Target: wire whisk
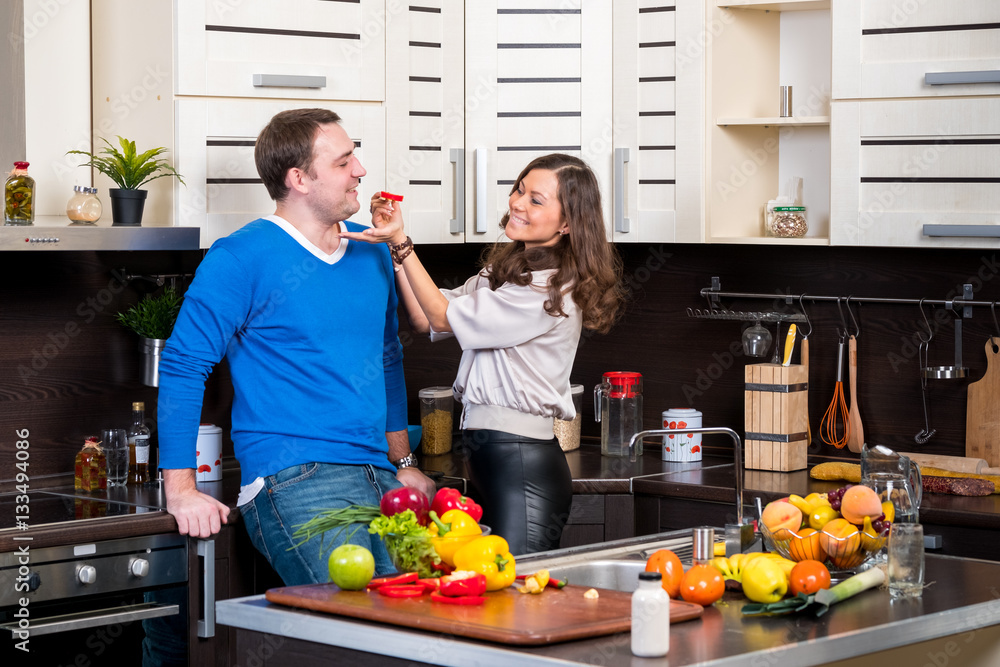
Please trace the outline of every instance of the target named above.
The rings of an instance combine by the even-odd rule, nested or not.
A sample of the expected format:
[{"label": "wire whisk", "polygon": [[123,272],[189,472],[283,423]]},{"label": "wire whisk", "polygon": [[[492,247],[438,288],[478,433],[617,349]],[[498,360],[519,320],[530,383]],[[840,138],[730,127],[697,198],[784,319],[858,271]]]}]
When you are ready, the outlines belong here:
[{"label": "wire whisk", "polygon": [[[849,413],[844,394],[843,379],[844,356],[846,341],[846,336],[841,334],[839,341],[836,380],[834,396],[823,417],[820,424],[820,437],[823,442],[833,446],[838,449],[844,448],[848,441],[851,430],[849,418]],[[843,430],[838,437],[838,425]]]}]

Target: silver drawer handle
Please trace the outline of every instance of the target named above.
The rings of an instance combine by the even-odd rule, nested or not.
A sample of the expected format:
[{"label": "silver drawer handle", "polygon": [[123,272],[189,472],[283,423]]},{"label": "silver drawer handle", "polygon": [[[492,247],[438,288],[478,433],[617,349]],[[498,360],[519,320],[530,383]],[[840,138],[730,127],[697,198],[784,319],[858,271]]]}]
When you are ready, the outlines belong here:
[{"label": "silver drawer handle", "polygon": [[614,226],[615,232],[624,233],[630,233],[630,219],[624,215],[626,211],[625,200],[626,185],[625,180],[625,165],[630,161],[629,148],[614,148],[614,188],[613,192],[614,204]]},{"label": "silver drawer handle", "polygon": [[1000,225],[984,224],[923,224],[923,235],[931,237],[985,237],[996,238],[1000,237]]},{"label": "silver drawer handle", "polygon": [[450,219],[450,233],[463,233],[465,225],[465,149],[453,148],[450,151],[450,163],[455,164],[455,218]]},{"label": "silver drawer handle", "polygon": [[326,76],[318,75],[289,75],[267,74],[253,74],[253,87],[283,87],[306,88],[324,88],[326,85]]},{"label": "silver drawer handle", "polygon": [[931,85],[981,84],[984,83],[1000,83],[1000,70],[983,70],[981,71],[930,72],[925,73],[925,85]]},{"label": "silver drawer handle", "polygon": [[215,540],[197,540],[197,555],[203,559],[202,570],[203,603],[202,616],[197,622],[197,636],[201,638],[210,638],[215,636]]},{"label": "silver drawer handle", "polygon": [[[74,613],[31,619],[30,636],[40,636],[114,624],[124,624],[140,620],[158,617],[177,615],[180,607],[176,604],[168,605],[153,603],[140,603],[138,604]],[[0,630],[11,632],[15,637],[19,631],[17,621],[0,625]]]},{"label": "silver drawer handle", "polygon": [[487,149],[483,148],[475,148],[476,172],[476,208],[475,233],[486,233],[487,231],[487,167]]}]

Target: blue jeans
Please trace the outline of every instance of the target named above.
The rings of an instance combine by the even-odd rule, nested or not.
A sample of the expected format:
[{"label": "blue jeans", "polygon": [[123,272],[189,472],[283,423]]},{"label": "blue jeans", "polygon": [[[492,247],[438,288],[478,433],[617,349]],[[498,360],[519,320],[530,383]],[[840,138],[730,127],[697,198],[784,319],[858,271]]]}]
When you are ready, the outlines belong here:
[{"label": "blue jeans", "polygon": [[335,536],[333,530],[296,547],[298,540],[292,537],[297,527],[311,519],[321,510],[346,507],[353,504],[378,507],[382,495],[388,490],[401,486],[392,473],[370,465],[340,465],[321,463],[311,463],[292,466],[265,478],[265,484],[252,501],[239,508],[252,543],[264,556],[287,586],[329,582],[328,557],[334,548],[348,542],[368,548],[374,556],[377,576],[393,573],[395,569],[380,538],[367,532],[367,523],[353,524]]}]

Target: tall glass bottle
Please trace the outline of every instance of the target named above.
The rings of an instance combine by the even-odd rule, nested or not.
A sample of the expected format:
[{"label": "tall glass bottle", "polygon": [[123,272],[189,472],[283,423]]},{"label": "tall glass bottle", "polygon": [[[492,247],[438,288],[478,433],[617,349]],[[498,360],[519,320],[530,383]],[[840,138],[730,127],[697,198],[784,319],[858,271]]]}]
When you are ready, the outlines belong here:
[{"label": "tall glass bottle", "polygon": [[144,402],[132,402],[132,423],[128,430],[129,458],[129,467],[128,484],[133,485],[149,484],[150,432],[144,423]]},{"label": "tall glass bottle", "polygon": [[14,163],[14,169],[6,180],[5,189],[5,211],[4,220],[6,225],[32,225],[34,218],[34,208],[35,180],[27,174],[28,162],[19,161]]}]

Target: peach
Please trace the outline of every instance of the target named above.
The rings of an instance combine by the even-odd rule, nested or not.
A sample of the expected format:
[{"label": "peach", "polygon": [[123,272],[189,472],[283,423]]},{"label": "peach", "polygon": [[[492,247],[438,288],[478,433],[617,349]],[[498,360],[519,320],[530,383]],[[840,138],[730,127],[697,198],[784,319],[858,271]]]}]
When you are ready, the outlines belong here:
[{"label": "peach", "polygon": [[777,500],[769,503],[765,506],[761,514],[761,520],[775,539],[787,539],[787,534],[779,531],[792,530],[798,530],[802,523],[803,514],[796,506],[784,500]]},{"label": "peach", "polygon": [[842,498],[840,511],[843,518],[855,525],[863,525],[866,516],[874,520],[883,514],[883,509],[881,501],[877,493],[872,489],[863,485],[855,485],[846,490]]}]

